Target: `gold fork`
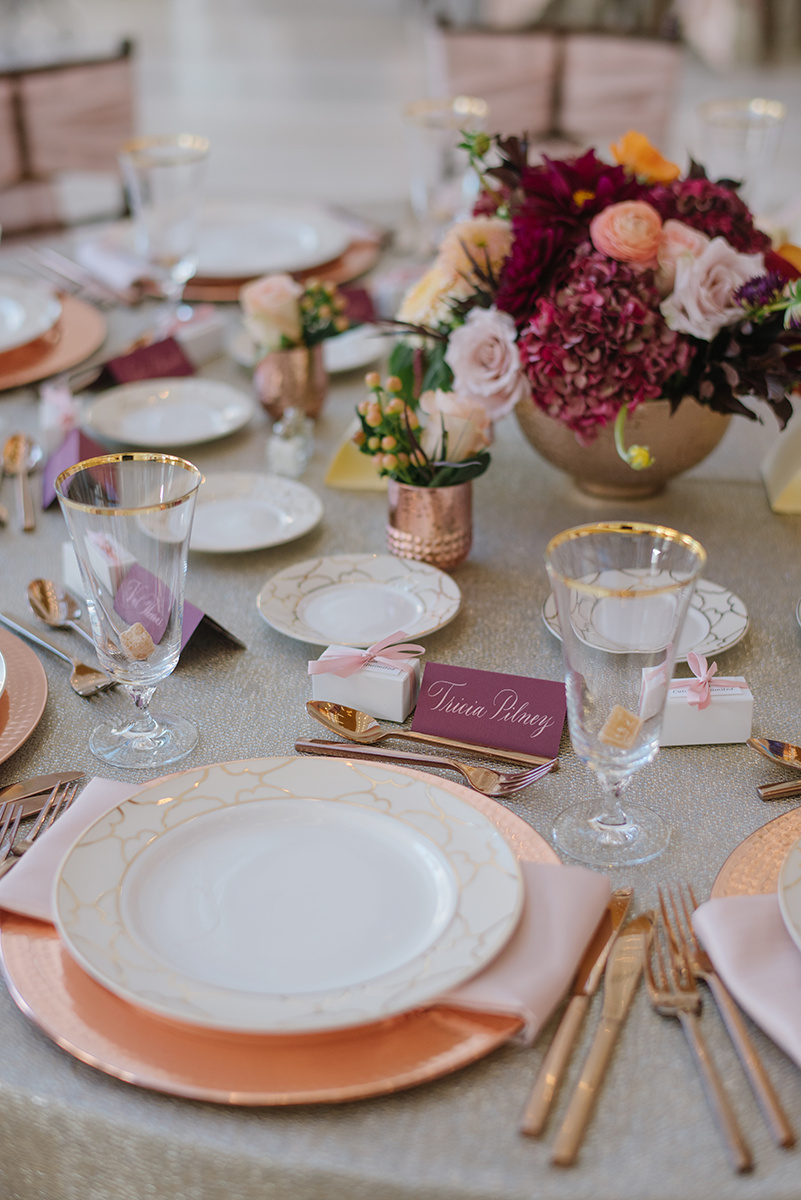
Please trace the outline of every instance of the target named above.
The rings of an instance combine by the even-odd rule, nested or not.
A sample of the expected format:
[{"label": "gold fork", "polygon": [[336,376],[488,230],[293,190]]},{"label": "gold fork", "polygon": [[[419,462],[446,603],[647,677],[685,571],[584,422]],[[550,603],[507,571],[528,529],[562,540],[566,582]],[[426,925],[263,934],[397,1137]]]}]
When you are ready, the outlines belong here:
[{"label": "gold fork", "polygon": [[[19,823],[19,815],[12,831],[9,845],[3,860],[0,864],[0,879],[16,864],[21,856],[28,851],[35,842],[71,804],[77,794],[78,782],[55,785],[42,808],[36,821],[27,836],[17,840],[16,835]],[[19,813],[23,812],[20,804]]]},{"label": "gold fork", "polygon": [[699,906],[691,885],[678,885],[678,904],[671,888],[671,903],[687,946],[689,965],[694,975],[706,983],[717,1005],[766,1122],[777,1145],[788,1148],[795,1144],[795,1135],[763,1064],[752,1041],[742,1016],[733,999],[715,970],[710,959],[698,940],[692,926],[691,913]]},{"label": "gold fork", "polygon": [[751,1170],[753,1166],[751,1153],[739,1127],[734,1111],[701,1033],[699,1018],[701,999],[690,965],[685,941],[678,930],[673,928],[662,888],[659,892],[661,920],[658,924],[645,965],[645,982],[652,1006],[662,1015],[677,1018],[681,1024],[700,1074],[707,1100],[720,1128],[732,1166],[739,1173]]}]

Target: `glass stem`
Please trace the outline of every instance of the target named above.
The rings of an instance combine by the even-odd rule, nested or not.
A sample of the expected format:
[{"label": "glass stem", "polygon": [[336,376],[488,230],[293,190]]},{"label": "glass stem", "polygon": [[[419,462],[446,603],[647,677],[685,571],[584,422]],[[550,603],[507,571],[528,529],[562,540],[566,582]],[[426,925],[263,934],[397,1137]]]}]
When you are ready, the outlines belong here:
[{"label": "glass stem", "polygon": [[628,819],[623,809],[620,799],[628,783],[628,777],[613,782],[600,775],[599,780],[603,790],[605,805],[604,810],[593,819],[593,823],[597,826],[606,827],[624,826],[628,823]]},{"label": "glass stem", "polygon": [[148,707],[156,688],[126,684],[125,688],[131,697],[137,709],[137,715],[129,724],[128,728],[132,734],[146,737],[153,734],[159,730],[158,724],[150,713]]}]

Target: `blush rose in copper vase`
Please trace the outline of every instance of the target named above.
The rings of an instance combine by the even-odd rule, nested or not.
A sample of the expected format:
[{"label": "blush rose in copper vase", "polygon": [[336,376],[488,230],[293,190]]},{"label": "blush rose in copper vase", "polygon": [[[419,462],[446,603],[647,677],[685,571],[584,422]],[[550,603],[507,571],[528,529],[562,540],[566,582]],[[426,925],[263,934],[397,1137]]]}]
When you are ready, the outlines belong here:
[{"label": "blush rose in copper vase", "polygon": [[273,419],[278,420],[288,408],[295,409],[314,419],[319,415],[328,390],[328,378],[324,363],[322,341],[343,332],[348,326],[344,301],[333,284],[312,280],[301,284],[288,274],[273,274],[253,281],[241,289],[240,300],[245,327],[255,346],[258,359],[253,376],[255,390],[262,404]]}]

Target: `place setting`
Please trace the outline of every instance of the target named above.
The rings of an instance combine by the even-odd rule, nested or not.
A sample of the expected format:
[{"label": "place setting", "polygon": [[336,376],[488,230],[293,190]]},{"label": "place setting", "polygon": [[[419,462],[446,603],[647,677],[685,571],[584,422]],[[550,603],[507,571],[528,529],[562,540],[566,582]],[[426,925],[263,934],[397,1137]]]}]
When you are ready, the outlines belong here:
[{"label": "place setting", "polygon": [[0,391],[5,391],[41,380],[71,368],[82,362],[101,346],[106,336],[106,322],[94,306],[67,293],[57,291],[47,283],[24,276],[4,273],[0,277]]}]

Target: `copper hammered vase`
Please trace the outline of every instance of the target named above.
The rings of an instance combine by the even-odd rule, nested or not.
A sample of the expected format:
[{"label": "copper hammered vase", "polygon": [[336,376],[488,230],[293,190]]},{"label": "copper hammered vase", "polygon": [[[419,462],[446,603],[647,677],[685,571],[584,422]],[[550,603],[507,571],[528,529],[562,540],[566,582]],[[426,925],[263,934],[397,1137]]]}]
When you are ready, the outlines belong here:
[{"label": "copper hammered vase", "polygon": [[389,479],[388,484],[389,517],[386,532],[386,543],[389,551],[399,557],[424,562],[446,571],[452,570],[467,558],[472,544],[472,480],[446,487],[417,487]]},{"label": "copper hammered vase", "polygon": [[256,392],[263,406],[274,420],[278,420],[288,408],[301,410],[308,417],[315,418],[319,415],[328,390],[328,376],[324,364],[322,344],[311,347],[301,346],[290,349],[273,351],[265,356],[256,366],[253,377]]},{"label": "copper hammered vase", "polygon": [[625,445],[641,444],[648,447],[654,459],[653,466],[637,472],[619,457],[615,447],[613,424],[603,427],[594,441],[586,446],[580,445],[566,424],[547,415],[529,399],[518,402],[516,415],[522,431],[535,450],[550,463],[568,473],[581,491],[601,497],[635,499],[654,495],[662,491],[669,480],[699,463],[718,445],[732,417],[718,413],[686,396],[672,415],[668,400],[647,401],[628,415],[625,426]]}]

